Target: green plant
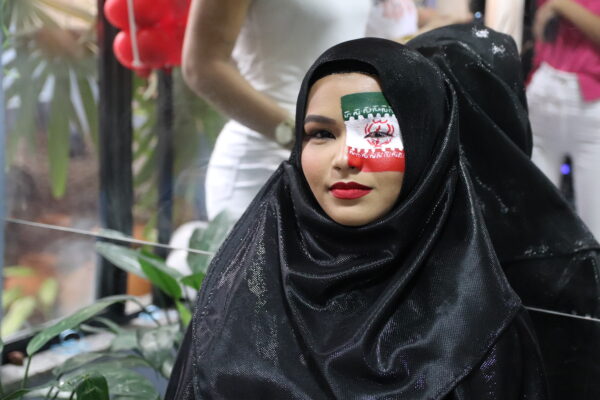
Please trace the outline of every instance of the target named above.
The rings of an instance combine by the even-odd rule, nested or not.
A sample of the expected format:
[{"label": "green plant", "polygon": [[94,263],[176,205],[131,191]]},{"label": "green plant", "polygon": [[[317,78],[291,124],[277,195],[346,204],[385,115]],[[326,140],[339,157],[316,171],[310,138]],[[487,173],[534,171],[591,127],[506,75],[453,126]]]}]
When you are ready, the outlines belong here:
[{"label": "green plant", "polygon": [[[36,314],[41,314],[45,320],[49,319],[52,307],[56,301],[58,293],[58,283],[56,279],[51,277],[46,277],[43,281],[38,290],[37,295],[25,295],[23,289],[20,285],[16,285],[2,291],[2,307],[4,316],[1,322],[0,337],[5,337],[21,329],[27,322],[30,318]],[[4,267],[3,272],[5,279],[18,278],[31,278],[35,276],[35,272],[32,268],[21,266],[12,266],[8,267]]]},{"label": "green plant", "polygon": [[[170,376],[177,350],[191,318],[191,301],[187,296],[185,288],[199,289],[214,251],[220,244],[232,225],[231,219],[223,213],[205,227],[196,231],[192,237],[190,244],[196,246],[190,273],[184,274],[166,265],[165,261],[142,248],[136,250],[123,246],[105,242],[97,242],[97,252],[122,269],[148,279],[174,302],[179,317],[176,323],[158,321],[153,318],[156,326],[126,329],[98,315],[113,304],[126,301],[134,301],[144,310],[136,297],[121,295],[104,298],[45,328],[29,341],[26,351],[28,358],[21,388],[2,395],[0,384],[0,400],[6,400],[43,395],[47,398],[107,399],[160,399],[159,393],[149,380],[136,371],[137,368],[148,368],[166,379]],[[107,351],[77,354],[53,370],[54,379],[39,386],[27,387],[28,373],[34,356],[51,340],[65,330],[78,328],[90,332],[111,332],[114,336]],[[114,232],[113,236],[117,241],[121,234]],[[85,323],[91,319],[95,322],[94,326]],[[204,257],[202,263],[197,257]]]},{"label": "green plant", "polygon": [[[88,141],[97,143],[97,121],[96,100],[92,90],[96,77],[95,16],[84,9],[58,0],[3,0],[2,5],[4,31],[6,35],[4,64],[6,88],[5,93],[7,104],[18,104],[18,114],[14,125],[9,133],[7,142],[7,162],[11,163],[20,144],[24,141],[34,152],[38,145],[36,136],[38,129],[36,122],[40,115],[39,108],[42,92],[49,97],[47,130],[48,134],[47,149],[52,192],[57,199],[65,194],[69,159],[71,127],[88,136]],[[62,27],[56,17],[57,13],[77,20],[82,28],[70,29]]]},{"label": "green plant", "polygon": [[[97,65],[98,51],[96,41],[96,13],[63,0],[1,0],[3,30],[6,37],[4,47],[5,93],[7,104],[17,105],[18,111],[15,123],[8,135],[7,152],[7,164],[11,164],[21,145],[26,145],[31,153],[35,153],[39,145],[37,137],[38,128],[36,121],[40,115],[39,109],[42,93],[49,99],[47,128],[48,134],[47,149],[52,195],[57,198],[63,197],[67,188],[71,131],[84,135],[84,141],[95,149],[98,139],[98,102],[95,87],[98,76]],[[157,139],[156,122],[157,77],[154,73],[148,81],[135,76],[133,93],[134,135],[134,179],[136,198],[136,213],[145,216],[151,214],[156,205],[156,143]],[[190,167],[197,158],[203,135],[212,144],[225,121],[224,117],[190,91],[184,83],[179,70],[173,70],[174,148],[176,156],[174,170],[176,175]],[[66,17],[78,23],[79,29],[63,27],[58,20]],[[192,181],[188,191],[195,190]]]}]

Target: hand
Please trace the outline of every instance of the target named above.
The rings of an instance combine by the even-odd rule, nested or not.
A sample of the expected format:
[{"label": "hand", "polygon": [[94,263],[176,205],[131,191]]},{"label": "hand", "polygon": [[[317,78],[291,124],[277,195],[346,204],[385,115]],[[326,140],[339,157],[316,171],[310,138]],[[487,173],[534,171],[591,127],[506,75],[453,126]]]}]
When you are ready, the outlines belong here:
[{"label": "hand", "polygon": [[557,0],[550,0],[537,9],[534,20],[533,29],[534,35],[537,40],[544,41],[544,31],[547,25],[550,20],[558,15],[556,8]]}]

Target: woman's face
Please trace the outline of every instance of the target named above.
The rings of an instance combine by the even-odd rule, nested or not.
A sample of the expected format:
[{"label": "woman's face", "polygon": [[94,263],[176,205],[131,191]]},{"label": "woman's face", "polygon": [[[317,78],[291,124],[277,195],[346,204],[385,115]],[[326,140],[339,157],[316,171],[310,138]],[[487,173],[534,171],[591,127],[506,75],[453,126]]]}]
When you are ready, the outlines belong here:
[{"label": "woman's face", "polygon": [[389,212],[400,194],[404,173],[404,153],[399,126],[391,108],[381,93],[381,88],[376,78],[360,73],[345,73],[326,76],[317,81],[310,89],[304,125],[305,134],[302,147],[301,164],[306,179],[317,201],[327,215],[340,224],[350,226],[360,226],[373,221]]}]

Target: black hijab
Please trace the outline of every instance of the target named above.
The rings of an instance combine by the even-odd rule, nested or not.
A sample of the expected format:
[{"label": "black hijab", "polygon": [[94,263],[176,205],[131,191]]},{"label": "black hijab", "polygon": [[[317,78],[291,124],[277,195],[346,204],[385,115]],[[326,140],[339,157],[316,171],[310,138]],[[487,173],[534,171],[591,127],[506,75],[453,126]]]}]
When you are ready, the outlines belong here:
[{"label": "black hijab", "polygon": [[[453,90],[437,68],[420,55],[395,42],[369,38],[342,43],[326,51],[309,70],[302,85],[297,104],[296,146],[289,162],[283,163],[255,198],[214,259],[197,301],[194,316],[175,366],[167,394],[168,399],[470,399],[475,398],[546,399],[536,344],[518,298],[508,285],[490,241],[458,143],[457,104]],[[338,72],[360,72],[377,75],[384,94],[398,118],[406,154],[406,169],[401,198],[387,215],[362,227],[348,227],[335,223],[319,207],[304,178],[299,160],[307,98],[311,85],[321,77]]]},{"label": "black hijab", "polygon": [[[494,248],[512,286],[527,306],[583,316],[600,317],[600,260],[598,256],[598,244],[555,187],[529,160],[532,146],[525,95],[518,53],[514,41],[508,36],[474,24],[465,24],[439,28],[413,39],[407,46],[416,49],[440,67],[456,89],[460,113],[460,143]],[[533,316],[552,391],[557,399],[595,399],[600,397],[600,369],[597,361],[600,357],[600,325],[594,322],[577,320],[535,312]]]}]

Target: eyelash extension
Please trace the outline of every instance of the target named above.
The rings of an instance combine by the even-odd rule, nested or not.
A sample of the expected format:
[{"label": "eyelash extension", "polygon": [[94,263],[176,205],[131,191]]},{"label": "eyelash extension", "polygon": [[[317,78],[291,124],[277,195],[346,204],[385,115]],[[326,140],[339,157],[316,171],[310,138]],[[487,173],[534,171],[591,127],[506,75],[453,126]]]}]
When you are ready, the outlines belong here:
[{"label": "eyelash extension", "polygon": [[[326,130],[315,130],[308,133],[307,131],[305,134],[305,138],[308,139],[312,138],[319,139],[326,139],[330,138],[335,139],[335,135],[332,133]],[[320,136],[322,137],[317,136],[320,134],[327,134],[324,136]]]}]

